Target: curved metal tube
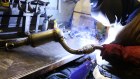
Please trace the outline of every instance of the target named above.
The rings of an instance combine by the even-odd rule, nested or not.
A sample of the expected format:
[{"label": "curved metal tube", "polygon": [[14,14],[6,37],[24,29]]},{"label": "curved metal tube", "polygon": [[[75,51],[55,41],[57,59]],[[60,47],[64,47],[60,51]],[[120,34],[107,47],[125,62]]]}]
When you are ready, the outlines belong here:
[{"label": "curved metal tube", "polygon": [[94,51],[96,50],[94,49],[98,49],[102,50],[103,47],[101,46],[97,46],[92,44],[84,46],[85,47],[75,50],[76,49],[71,49],[67,44],[63,36],[63,34],[59,28],[57,28],[57,23],[54,24],[54,29],[49,30],[45,32],[42,32],[34,34],[29,35],[28,37],[23,40],[11,42],[6,43],[5,47],[8,49],[14,48],[25,45],[32,45],[30,46],[35,47],[51,41],[55,41],[60,43],[64,49],[70,53],[75,54],[88,54],[93,52]]},{"label": "curved metal tube", "polygon": [[96,50],[94,49],[102,49],[102,46],[96,46],[92,44],[84,46],[85,47],[75,50],[77,49],[73,49],[68,46],[64,38],[62,33],[61,33],[60,29],[55,28],[55,29],[44,32],[39,33],[30,35],[29,37],[23,40],[17,41],[6,43],[6,48],[9,49],[19,47],[25,45],[32,45],[30,46],[35,47],[51,41],[55,41],[60,43],[64,49],[70,53],[75,54],[88,54],[93,52],[94,51]]},{"label": "curved metal tube", "polygon": [[96,46],[92,44],[88,45],[85,46],[79,49],[75,50],[76,49],[71,49],[67,44],[64,39],[65,38],[61,38],[59,42],[63,47],[64,49],[73,54],[87,54],[91,53],[95,51],[95,49],[100,49],[100,50],[104,47],[100,46]]}]

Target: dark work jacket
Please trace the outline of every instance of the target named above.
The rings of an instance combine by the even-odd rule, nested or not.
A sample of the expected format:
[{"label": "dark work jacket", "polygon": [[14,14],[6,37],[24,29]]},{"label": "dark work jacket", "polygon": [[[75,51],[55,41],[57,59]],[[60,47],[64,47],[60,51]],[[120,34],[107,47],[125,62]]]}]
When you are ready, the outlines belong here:
[{"label": "dark work jacket", "polygon": [[128,24],[126,24],[125,28],[120,32],[113,43],[109,44],[107,44],[103,45],[103,49],[101,53],[102,58],[109,62],[111,66],[112,67],[108,67],[107,71],[109,71],[109,72],[118,76],[122,79],[139,79],[140,77],[140,8],[139,8],[135,10],[128,19],[128,21],[127,19]]}]

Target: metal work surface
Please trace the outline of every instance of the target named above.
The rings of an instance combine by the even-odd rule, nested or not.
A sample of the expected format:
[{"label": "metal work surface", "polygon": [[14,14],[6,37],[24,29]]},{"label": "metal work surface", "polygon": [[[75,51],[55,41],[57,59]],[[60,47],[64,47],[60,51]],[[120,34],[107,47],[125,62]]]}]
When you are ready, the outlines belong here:
[{"label": "metal work surface", "polygon": [[[21,47],[11,50],[6,51],[4,50],[0,50],[0,79],[14,79],[21,78],[30,74],[32,74],[38,71],[42,71],[38,73],[40,73],[47,72],[54,69],[71,61],[81,56],[79,55],[74,55],[69,53],[65,50],[63,48],[59,43],[55,42],[51,42],[35,48],[29,46],[25,46]],[[76,49],[81,47],[85,45],[84,40],[74,39],[70,39],[68,40],[67,41],[69,46],[72,48]]]}]

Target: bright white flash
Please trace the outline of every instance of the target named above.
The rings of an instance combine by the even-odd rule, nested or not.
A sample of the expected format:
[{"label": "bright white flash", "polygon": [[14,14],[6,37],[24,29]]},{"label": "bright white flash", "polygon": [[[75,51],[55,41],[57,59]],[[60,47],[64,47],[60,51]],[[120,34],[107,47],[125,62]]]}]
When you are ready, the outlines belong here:
[{"label": "bright white flash", "polygon": [[101,23],[105,26],[110,26],[111,25],[107,17],[107,16],[104,15],[100,12],[96,13],[92,12],[94,13],[91,13],[91,16],[95,19]]},{"label": "bright white flash", "polygon": [[108,37],[105,41],[104,44],[108,44],[115,40],[115,39],[117,35],[120,31],[120,30],[124,29],[123,28],[121,24],[117,22],[117,16],[116,19],[115,23],[112,24],[110,23],[108,18],[106,18],[108,17],[104,15],[100,12],[96,13],[92,12],[91,14],[93,18],[94,18],[105,26],[110,27],[108,33]]}]

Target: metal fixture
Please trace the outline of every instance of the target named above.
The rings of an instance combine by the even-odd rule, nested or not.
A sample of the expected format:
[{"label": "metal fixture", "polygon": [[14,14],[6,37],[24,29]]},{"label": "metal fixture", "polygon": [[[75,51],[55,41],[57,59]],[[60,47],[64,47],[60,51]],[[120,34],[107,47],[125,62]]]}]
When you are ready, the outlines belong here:
[{"label": "metal fixture", "polygon": [[[19,8],[22,12],[23,10],[23,26],[21,27],[23,27],[22,31],[27,35],[31,34],[30,33],[30,28],[31,18],[34,16],[38,17],[37,18],[36,27],[35,31],[37,34],[39,26],[39,21],[42,14],[43,14],[41,10],[40,6],[44,6],[45,8],[44,9],[46,12],[46,6],[50,3],[48,2],[44,2],[39,0],[33,1],[28,0],[24,1],[21,1],[19,0],[19,4],[18,2]],[[34,5],[37,7],[32,7]],[[26,6],[21,6],[24,5]],[[46,14],[45,17],[47,16]]]}]

